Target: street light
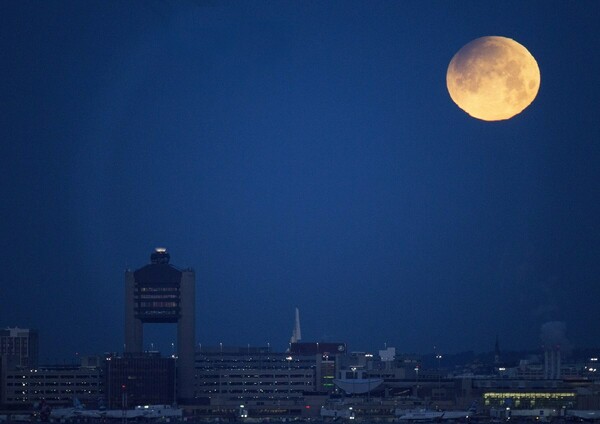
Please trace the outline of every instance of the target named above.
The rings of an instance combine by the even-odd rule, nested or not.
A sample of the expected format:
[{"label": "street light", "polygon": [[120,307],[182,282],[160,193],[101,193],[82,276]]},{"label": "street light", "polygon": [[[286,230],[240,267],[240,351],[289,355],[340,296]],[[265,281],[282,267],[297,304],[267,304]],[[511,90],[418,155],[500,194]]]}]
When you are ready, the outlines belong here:
[{"label": "street light", "polygon": [[440,354],[436,354],[437,363],[438,377],[438,390],[441,386],[441,377],[440,364],[442,357],[442,355]]},{"label": "street light", "polygon": [[416,380],[415,397],[419,398],[418,397],[418,393],[419,383],[418,377],[419,379],[419,366],[417,365],[414,369],[414,370],[416,373]]},{"label": "street light", "polygon": [[291,362],[293,359],[294,358],[290,355],[286,357],[286,359],[288,363],[288,399],[292,400],[291,399]]}]

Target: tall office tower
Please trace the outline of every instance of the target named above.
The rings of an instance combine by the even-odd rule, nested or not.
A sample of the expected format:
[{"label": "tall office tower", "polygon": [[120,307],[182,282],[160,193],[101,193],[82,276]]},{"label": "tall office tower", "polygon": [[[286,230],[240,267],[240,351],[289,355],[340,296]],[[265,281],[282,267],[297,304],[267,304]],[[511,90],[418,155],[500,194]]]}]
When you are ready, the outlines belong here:
[{"label": "tall office tower", "polygon": [[195,274],[192,269],[180,270],[169,264],[170,256],[164,248],[156,248],[151,255],[151,263],[135,271],[126,271],[125,276],[126,295],[125,300],[125,352],[130,353],[143,353],[143,323],[166,323],[177,324],[177,398],[181,404],[193,402],[194,394],[194,378],[195,370],[194,365],[195,343]]},{"label": "tall office tower", "polygon": [[9,366],[35,368],[38,364],[38,334],[36,330],[17,328],[19,327],[0,329],[0,353],[6,357]]}]

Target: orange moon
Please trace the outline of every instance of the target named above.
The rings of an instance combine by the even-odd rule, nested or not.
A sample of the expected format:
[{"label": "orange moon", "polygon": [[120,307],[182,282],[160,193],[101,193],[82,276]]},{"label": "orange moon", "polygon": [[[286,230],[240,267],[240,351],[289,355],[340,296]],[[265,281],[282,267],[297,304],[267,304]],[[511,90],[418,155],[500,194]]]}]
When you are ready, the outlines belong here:
[{"label": "orange moon", "polygon": [[473,40],[461,48],[454,56],[449,64],[446,76],[447,88],[452,99],[458,106],[472,117],[487,121],[507,120],[520,113],[531,104],[537,95],[540,85],[540,72],[536,60],[526,48],[517,42],[509,38],[498,36],[487,36]]}]

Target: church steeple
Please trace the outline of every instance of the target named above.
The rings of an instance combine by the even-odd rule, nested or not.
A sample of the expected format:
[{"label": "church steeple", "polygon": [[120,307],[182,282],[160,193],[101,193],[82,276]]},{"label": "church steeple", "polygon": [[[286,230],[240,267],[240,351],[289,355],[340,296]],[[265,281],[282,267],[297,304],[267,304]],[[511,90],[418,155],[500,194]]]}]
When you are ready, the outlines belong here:
[{"label": "church steeple", "polygon": [[499,339],[498,335],[496,335],[495,348],[494,363],[497,364],[500,362],[500,352]]}]

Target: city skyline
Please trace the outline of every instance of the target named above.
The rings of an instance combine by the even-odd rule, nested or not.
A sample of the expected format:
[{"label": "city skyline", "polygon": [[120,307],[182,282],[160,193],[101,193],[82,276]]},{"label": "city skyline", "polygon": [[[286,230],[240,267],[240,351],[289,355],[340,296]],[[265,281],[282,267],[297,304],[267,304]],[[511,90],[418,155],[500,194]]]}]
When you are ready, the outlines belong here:
[{"label": "city skyline", "polygon": [[[196,276],[196,343],[284,347],[292,334],[295,307],[302,311],[302,335],[306,341],[344,340],[352,350],[371,350],[386,344],[406,352],[492,350],[497,334],[506,350],[532,349],[541,344],[546,323],[561,323],[562,333],[573,347],[598,346],[600,251],[600,111],[599,2],[511,1],[498,3],[425,1],[240,2],[151,0],[126,2],[80,1],[39,2],[26,0],[0,2],[0,159],[3,171],[0,235],[6,250],[0,297],[0,325],[38,329],[41,358],[70,358],[79,354],[124,350],[124,271],[143,267],[155,246],[167,247],[176,268],[193,268]],[[523,45],[537,61],[541,76],[540,90],[532,104],[511,120],[487,123],[470,117],[452,102],[444,81],[450,60],[466,43],[483,36],[506,36]],[[173,326],[150,326],[145,341],[166,350],[176,338]]]},{"label": "city skyline", "polygon": [[[494,344],[478,350],[469,349],[444,350],[433,344],[429,350],[417,351],[404,351],[385,342],[380,346],[373,346],[361,349],[353,349],[350,345],[347,352],[364,352],[371,353],[393,348],[399,355],[415,355],[422,356],[424,361],[437,359],[437,367],[439,367],[441,357],[462,357],[466,354],[478,355],[508,355],[513,362],[516,354],[540,354],[549,349],[561,351],[568,359],[575,348],[579,352],[580,357],[583,351],[585,356],[590,354],[595,355],[594,350],[600,349],[598,345],[582,346],[569,340],[567,336],[565,323],[560,321],[549,321],[542,326],[538,343],[534,346],[501,350],[498,334],[495,338]],[[197,343],[196,352],[220,350],[228,351],[242,349],[267,349],[273,352],[286,352],[295,343],[319,346],[320,343],[347,343],[343,340],[323,339],[311,339],[303,340],[297,337],[300,328],[299,309],[295,308],[295,317],[292,327],[290,341],[286,343],[278,341],[275,343],[267,342],[254,345],[238,341],[234,341],[228,344],[221,342],[210,344]],[[177,341],[177,328],[175,323],[171,323],[170,336],[176,335],[175,339],[166,337],[164,332],[151,331],[149,336],[144,330],[146,340],[143,344],[142,351],[159,353],[167,357],[178,354],[179,350]],[[123,343],[123,351],[115,350],[106,350],[95,352],[85,352],[80,354],[80,349],[68,358],[50,358],[47,354],[43,359],[43,365],[49,365],[63,363],[75,364],[83,356],[91,356],[107,354],[127,354],[127,343]],[[5,331],[34,331],[37,338],[37,330],[16,327],[6,327]],[[163,247],[156,250],[167,251]],[[158,325],[164,328],[164,323]]]}]

